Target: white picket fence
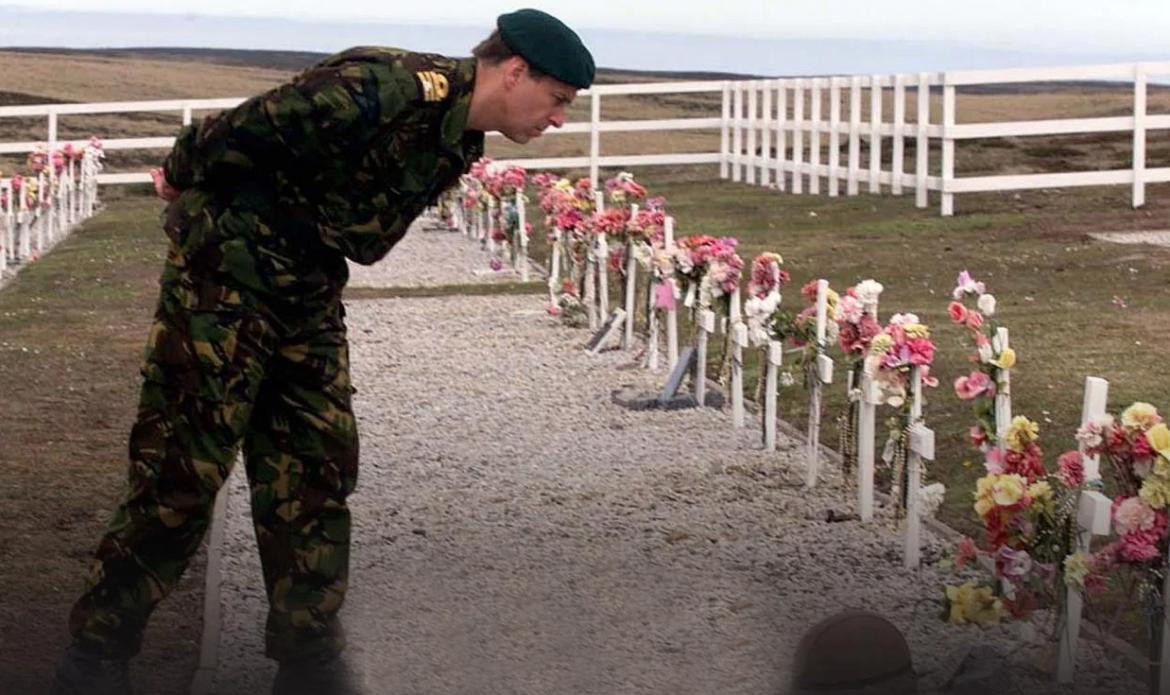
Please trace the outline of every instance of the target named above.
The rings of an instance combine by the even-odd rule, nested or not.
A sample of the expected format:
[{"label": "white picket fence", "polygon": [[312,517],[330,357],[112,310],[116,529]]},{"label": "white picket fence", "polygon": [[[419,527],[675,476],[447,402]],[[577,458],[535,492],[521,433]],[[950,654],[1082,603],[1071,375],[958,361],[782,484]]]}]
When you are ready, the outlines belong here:
[{"label": "white picket fence", "polygon": [[12,178],[0,179],[0,283],[5,280],[9,270],[19,268],[39,258],[67,236],[75,225],[93,215],[97,204],[97,181],[101,167],[102,150],[87,143],[77,150],[83,154],[79,160],[69,160],[58,173],[51,161],[35,176],[23,177],[19,183]]},{"label": "white picket fence", "polygon": [[[1170,114],[1149,114],[1146,107],[1148,78],[1170,75],[1170,61],[1089,66],[915,73],[910,74],[598,85],[579,94],[590,103],[590,120],[567,123],[549,134],[589,134],[589,153],[581,156],[507,159],[499,162],[534,169],[587,168],[596,186],[600,169],[664,165],[720,165],[720,177],[752,184],[776,186],[780,191],[802,194],[856,195],[864,184],[868,193],[914,191],[918,207],[927,207],[929,192],[939,193],[941,214],[953,215],[956,195],[978,192],[1105,185],[1131,185],[1133,206],[1144,205],[1146,184],[1170,181],[1170,167],[1147,168],[1146,143],[1149,131],[1170,129]],[[959,142],[970,139],[1131,132],[1134,152],[1130,168],[1054,173],[955,177],[955,151]],[[960,123],[956,100],[957,89],[968,86],[1084,80],[1125,80],[1133,83],[1133,107],[1131,115],[1088,118]],[[41,143],[56,144],[59,118],[85,114],[175,112],[190,124],[193,111],[212,111],[236,106],[242,99],[232,98],[0,107],[0,117],[46,117],[46,140],[0,144],[0,153],[30,152]],[[703,117],[641,120],[602,120],[602,100],[608,96],[719,93],[720,110]],[[628,132],[659,133],[682,130],[719,130],[721,143],[716,151],[602,155],[601,134]],[[106,150],[169,148],[173,137],[105,139]],[[101,174],[99,184],[150,182],[147,172]],[[942,90],[942,122],[930,122],[930,89]],[[937,171],[930,170],[928,152],[933,141],[942,152]],[[907,139],[915,144],[913,167],[903,165]],[[883,161],[881,145],[885,138],[893,140],[892,161]],[[916,121],[906,122],[907,95],[912,92]],[[869,117],[862,122],[863,104],[869,102]],[[889,94],[892,114],[882,111]]]}]

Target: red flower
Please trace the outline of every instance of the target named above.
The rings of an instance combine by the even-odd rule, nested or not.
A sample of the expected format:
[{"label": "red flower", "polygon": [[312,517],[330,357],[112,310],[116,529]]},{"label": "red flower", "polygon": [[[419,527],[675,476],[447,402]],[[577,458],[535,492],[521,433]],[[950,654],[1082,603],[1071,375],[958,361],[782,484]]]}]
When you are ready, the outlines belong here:
[{"label": "red flower", "polygon": [[1058,470],[1058,476],[1064,485],[1070,488],[1076,488],[1083,484],[1084,480],[1084,466],[1082,454],[1078,451],[1068,451],[1060,455],[1057,462]]},{"label": "red flower", "polygon": [[963,324],[966,320],[968,315],[968,311],[962,303],[955,301],[951,301],[948,307],[948,312],[952,321],[956,324]]}]

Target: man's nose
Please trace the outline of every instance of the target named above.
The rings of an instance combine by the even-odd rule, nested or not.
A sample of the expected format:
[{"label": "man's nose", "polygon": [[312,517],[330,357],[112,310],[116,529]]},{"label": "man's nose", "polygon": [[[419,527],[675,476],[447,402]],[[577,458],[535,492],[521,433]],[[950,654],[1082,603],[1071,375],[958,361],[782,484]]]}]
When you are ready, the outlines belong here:
[{"label": "man's nose", "polygon": [[549,119],[549,123],[556,128],[560,128],[564,125],[565,121],[565,116],[563,111],[558,111],[551,115]]}]

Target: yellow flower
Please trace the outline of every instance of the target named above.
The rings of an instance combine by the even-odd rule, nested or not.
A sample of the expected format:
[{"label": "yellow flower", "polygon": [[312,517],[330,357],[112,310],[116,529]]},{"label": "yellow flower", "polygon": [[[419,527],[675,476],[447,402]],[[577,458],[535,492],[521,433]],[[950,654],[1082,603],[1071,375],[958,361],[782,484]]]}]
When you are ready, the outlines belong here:
[{"label": "yellow flower", "polygon": [[1002,369],[1011,369],[1016,363],[1016,352],[1011,347],[1006,347],[1000,352],[999,357],[990,363]]},{"label": "yellow flower", "polygon": [[977,480],[975,494],[974,492],[975,502],[974,509],[979,516],[983,517],[994,508],[995,505],[991,498],[992,489],[994,482],[995,475],[987,475]]},{"label": "yellow flower", "polygon": [[975,623],[981,625],[985,625],[998,623],[1003,615],[1003,607],[1001,601],[993,595],[990,587],[977,587],[971,582],[967,582],[959,586],[949,586],[945,588],[946,596],[950,604],[949,609],[949,622],[957,624]]},{"label": "yellow flower", "polygon": [[1027,489],[1026,480],[1018,474],[1002,474],[997,476],[993,484],[991,496],[997,506],[1011,506],[1017,504],[1024,496]]},{"label": "yellow flower", "polygon": [[1053,496],[1053,492],[1050,484],[1046,481],[1041,480],[1034,483],[1028,487],[1028,496],[1035,500],[1046,501],[1051,500]]},{"label": "yellow flower", "polygon": [[1155,510],[1165,509],[1170,503],[1170,479],[1156,475],[1150,475],[1143,482],[1138,496],[1148,505]]},{"label": "yellow flower", "polygon": [[1038,424],[1030,420],[1024,416],[1016,416],[1012,420],[1009,430],[1004,439],[1007,446],[1016,451],[1022,451],[1025,445],[1038,439],[1039,433],[1039,429]]},{"label": "yellow flower", "polygon": [[1079,591],[1083,591],[1085,578],[1090,574],[1091,570],[1088,561],[1089,555],[1079,551],[1066,557],[1063,564],[1064,572],[1064,582],[1068,586]]},{"label": "yellow flower", "polygon": [[553,188],[559,191],[566,192],[571,192],[573,189],[572,183],[566,178],[560,178],[553,184]]},{"label": "yellow flower", "polygon": [[1160,453],[1164,456],[1170,458],[1170,430],[1165,423],[1158,423],[1148,430],[1145,435],[1152,448]]},{"label": "yellow flower", "polygon": [[885,333],[881,333],[873,338],[870,344],[870,354],[875,355],[884,355],[893,345],[893,339]]},{"label": "yellow flower", "polygon": [[903,329],[908,337],[913,338],[928,338],[930,336],[928,327],[924,324],[920,323],[911,323],[903,325]]},{"label": "yellow flower", "polygon": [[1123,411],[1121,417],[1123,426],[1130,429],[1139,430],[1145,430],[1150,428],[1159,422],[1159,418],[1157,410],[1153,405],[1143,402],[1136,402]]},{"label": "yellow flower", "polygon": [[1163,452],[1155,458],[1155,462],[1153,468],[1153,474],[1165,478],[1170,479],[1170,460],[1167,459],[1167,453]]}]

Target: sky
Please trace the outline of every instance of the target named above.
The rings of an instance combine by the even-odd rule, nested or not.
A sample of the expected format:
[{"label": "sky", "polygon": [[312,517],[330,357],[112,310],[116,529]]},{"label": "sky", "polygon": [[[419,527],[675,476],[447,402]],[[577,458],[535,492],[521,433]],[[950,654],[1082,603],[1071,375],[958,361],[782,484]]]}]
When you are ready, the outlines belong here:
[{"label": "sky", "polygon": [[[1089,51],[1165,51],[1170,37],[1170,3],[1166,0],[979,0],[973,3],[950,0],[650,0],[548,0],[530,3],[578,27],[779,38],[901,39],[935,41],[957,40],[1004,48]],[[493,0],[458,0],[443,2],[400,2],[392,0],[247,0],[39,0],[27,3],[14,2],[43,10],[72,10],[268,17],[313,20],[490,26],[497,15],[524,5]]]},{"label": "sky", "polygon": [[[653,70],[718,72],[774,76],[862,74],[1157,61],[1170,61],[1170,0],[1063,0],[1049,3],[1030,0],[867,0],[549,0],[530,3],[559,16],[578,31],[601,67]],[[165,0],[0,0],[0,45],[81,48],[165,46],[296,50],[332,53],[354,45],[384,45],[463,56],[494,26],[496,16],[522,5],[494,0],[413,2],[353,0]]]}]

